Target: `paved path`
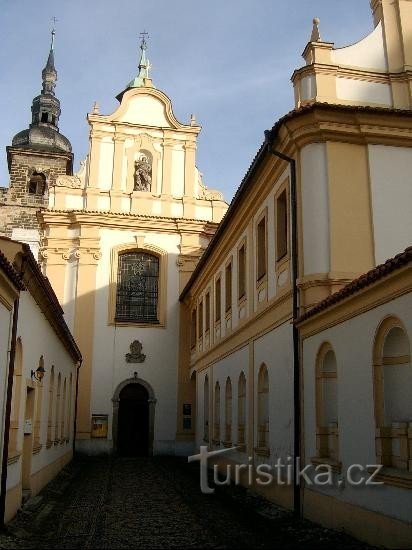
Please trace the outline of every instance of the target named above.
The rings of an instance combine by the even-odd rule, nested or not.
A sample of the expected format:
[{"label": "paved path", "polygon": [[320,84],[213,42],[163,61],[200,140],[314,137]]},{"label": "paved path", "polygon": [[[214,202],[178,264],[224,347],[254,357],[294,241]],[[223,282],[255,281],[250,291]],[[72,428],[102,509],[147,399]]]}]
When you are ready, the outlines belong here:
[{"label": "paved path", "polygon": [[315,526],[308,522],[296,521],[291,514],[239,488],[222,488],[214,495],[202,495],[199,489],[198,467],[174,458],[126,459],[77,460],[67,467],[41,494],[41,498],[31,501],[9,526],[9,536],[0,535],[0,548],[257,548],[294,548],[299,545],[309,548],[325,549],[333,547],[340,549],[366,548],[365,546],[345,536]]}]

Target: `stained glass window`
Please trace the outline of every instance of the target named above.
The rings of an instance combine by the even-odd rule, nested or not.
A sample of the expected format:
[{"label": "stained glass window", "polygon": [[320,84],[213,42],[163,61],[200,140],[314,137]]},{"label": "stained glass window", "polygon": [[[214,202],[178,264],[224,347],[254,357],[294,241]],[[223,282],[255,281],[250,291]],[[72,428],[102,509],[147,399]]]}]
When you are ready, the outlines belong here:
[{"label": "stained glass window", "polygon": [[116,313],[115,317],[116,321],[129,321],[155,324],[159,322],[158,315],[158,291],[159,269],[159,257],[150,254],[136,251],[120,254],[118,261],[118,270],[116,300]]}]

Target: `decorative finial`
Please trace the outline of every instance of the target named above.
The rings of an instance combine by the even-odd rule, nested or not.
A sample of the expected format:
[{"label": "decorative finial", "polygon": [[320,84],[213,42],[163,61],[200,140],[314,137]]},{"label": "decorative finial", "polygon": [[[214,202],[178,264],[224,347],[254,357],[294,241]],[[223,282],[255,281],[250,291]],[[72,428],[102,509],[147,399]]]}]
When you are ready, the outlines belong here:
[{"label": "decorative finial", "polygon": [[57,20],[58,21],[56,17],[53,17],[52,20],[53,24],[51,34],[51,45],[50,49],[53,50],[54,50],[55,35],[56,33],[55,28]]},{"label": "decorative finial", "polygon": [[92,114],[98,115],[99,113],[100,115],[99,105],[97,101],[95,101],[93,107]]},{"label": "decorative finial", "polygon": [[140,46],[142,50],[146,50],[147,48],[147,44],[146,37],[149,38],[149,34],[144,30],[144,31],[140,33],[141,41],[141,46]]},{"label": "decorative finial", "polygon": [[313,27],[310,41],[313,42],[320,42],[321,40],[320,31],[319,29],[320,19],[316,17],[313,20]]},{"label": "decorative finial", "polygon": [[190,123],[191,126],[196,126],[197,124],[196,118],[194,114],[191,114]]}]

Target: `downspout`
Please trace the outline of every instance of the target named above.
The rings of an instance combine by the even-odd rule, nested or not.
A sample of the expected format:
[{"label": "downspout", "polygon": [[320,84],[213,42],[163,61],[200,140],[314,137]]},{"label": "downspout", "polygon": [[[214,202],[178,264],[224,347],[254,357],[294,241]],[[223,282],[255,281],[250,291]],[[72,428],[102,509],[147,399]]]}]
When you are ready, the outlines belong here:
[{"label": "downspout", "polygon": [[83,359],[80,359],[77,364],[76,384],[75,401],[74,419],[73,422],[73,440],[72,444],[73,452],[73,457],[75,453],[76,438],[77,432],[77,419],[78,403],[79,381],[79,371],[82,365]]},{"label": "downspout", "polygon": [[8,463],[8,454],[9,436],[11,413],[13,382],[16,346],[19,304],[19,298],[16,298],[14,302],[12,327],[11,336],[10,349],[9,364],[7,386],[5,416],[3,445],[1,479],[0,500],[0,528],[3,529],[4,525],[6,494],[7,475]]},{"label": "downspout", "polygon": [[291,220],[291,249],[292,271],[292,325],[293,347],[293,372],[294,428],[293,463],[293,480],[294,512],[296,516],[301,516],[301,493],[300,489],[298,468],[300,463],[301,431],[300,427],[301,419],[300,384],[300,346],[299,331],[297,325],[297,321],[299,314],[298,273],[298,248],[297,225],[297,203],[296,180],[296,160],[276,150],[272,149],[270,130],[265,130],[265,140],[268,152],[273,155],[289,163],[290,168]]}]

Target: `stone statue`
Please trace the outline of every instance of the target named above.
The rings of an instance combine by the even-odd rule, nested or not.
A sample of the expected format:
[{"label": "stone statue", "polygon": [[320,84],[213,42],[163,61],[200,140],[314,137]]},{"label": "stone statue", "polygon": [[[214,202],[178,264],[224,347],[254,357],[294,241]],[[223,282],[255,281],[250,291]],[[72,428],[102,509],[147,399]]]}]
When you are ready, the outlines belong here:
[{"label": "stone statue", "polygon": [[135,161],[134,184],[134,191],[150,191],[151,181],[151,166],[146,157],[142,155],[142,156],[139,160]]},{"label": "stone statue", "polygon": [[145,361],[146,355],[142,353],[143,346],[142,345],[137,339],[130,344],[130,353],[125,354],[126,362],[129,363],[141,363]]}]

